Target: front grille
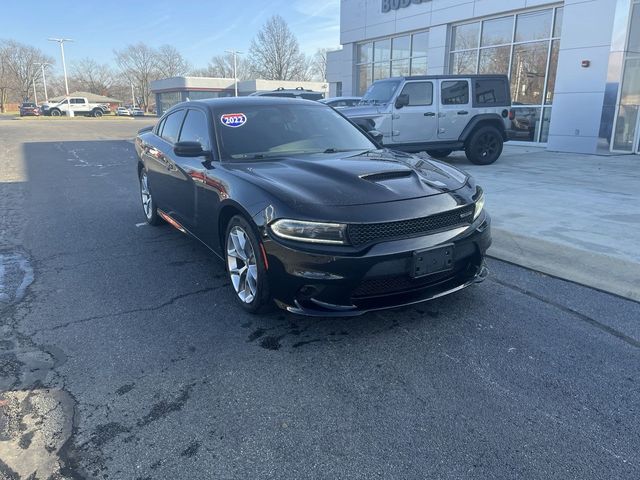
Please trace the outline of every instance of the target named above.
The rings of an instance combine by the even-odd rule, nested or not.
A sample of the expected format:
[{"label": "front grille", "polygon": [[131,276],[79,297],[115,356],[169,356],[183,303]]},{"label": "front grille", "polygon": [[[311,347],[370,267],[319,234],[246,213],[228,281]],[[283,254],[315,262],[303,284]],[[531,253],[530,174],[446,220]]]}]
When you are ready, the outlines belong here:
[{"label": "front grille", "polygon": [[352,298],[356,299],[411,291],[417,289],[423,288],[428,286],[454,277],[459,272],[453,271],[447,271],[420,278],[414,279],[407,275],[382,277],[367,279],[362,282],[351,294]]},{"label": "front grille", "polygon": [[354,246],[358,246],[362,245],[391,239],[415,236],[427,234],[437,231],[470,224],[472,222],[475,205],[471,204],[464,207],[425,217],[401,221],[381,223],[359,224],[349,224],[347,230],[349,239]]}]

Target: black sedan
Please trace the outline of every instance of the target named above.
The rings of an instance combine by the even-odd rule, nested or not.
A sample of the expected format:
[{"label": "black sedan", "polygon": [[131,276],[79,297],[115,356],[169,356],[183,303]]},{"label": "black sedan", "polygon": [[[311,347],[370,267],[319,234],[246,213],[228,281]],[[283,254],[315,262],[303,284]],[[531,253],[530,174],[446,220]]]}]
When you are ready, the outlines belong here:
[{"label": "black sedan", "polygon": [[135,143],[139,157],[138,170],[142,203],[147,222],[155,226],[163,221],[197,238],[225,262],[233,291],[241,306],[251,312],[259,312],[274,303],[293,313],[327,316],[346,316],[424,301],[454,292],[486,278],[484,255],[491,242],[489,215],[485,212],[483,191],[468,175],[444,163],[382,148],[376,141],[375,132],[366,134],[335,110],[320,103],[298,99],[247,97],[188,102],[176,105],[164,114],[156,126],[140,130]]}]

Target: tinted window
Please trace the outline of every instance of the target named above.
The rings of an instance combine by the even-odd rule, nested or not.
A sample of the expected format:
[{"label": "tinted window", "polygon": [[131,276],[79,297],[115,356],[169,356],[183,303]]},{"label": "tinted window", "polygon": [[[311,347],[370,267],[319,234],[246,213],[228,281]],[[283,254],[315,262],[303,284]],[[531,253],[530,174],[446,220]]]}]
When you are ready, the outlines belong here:
[{"label": "tinted window", "polygon": [[409,102],[408,106],[423,106],[432,105],[433,101],[433,86],[431,82],[413,82],[405,84],[401,94],[407,94],[409,97]]},{"label": "tinted window", "polygon": [[261,94],[261,96],[276,97],[282,97],[291,98],[295,98],[295,95],[291,93],[264,93],[266,94]]},{"label": "tinted window", "polygon": [[509,102],[506,87],[506,83],[504,80],[496,79],[479,79],[475,81],[474,102],[478,105],[489,105],[493,106],[498,105],[502,105],[507,106]]},{"label": "tinted window", "polygon": [[318,93],[304,93],[300,95],[303,99],[312,100],[319,100],[323,98],[323,95]]},{"label": "tinted window", "polygon": [[[237,107],[215,110],[215,120],[219,143],[219,147],[222,157],[226,159],[251,159],[274,158],[289,155],[317,154],[317,159],[321,161],[328,157],[324,155],[340,151],[370,150],[376,147],[360,130],[334,110],[321,104],[314,105],[301,102],[297,104],[261,105],[246,106],[239,111]],[[222,124],[223,120],[231,117],[238,120],[233,123]]]},{"label": "tinted window", "polygon": [[210,138],[208,130],[206,118],[203,112],[196,110],[188,110],[180,135],[180,141],[194,141],[198,142],[202,145],[204,150],[210,150],[209,138]]},{"label": "tinted window", "polygon": [[443,105],[463,105],[469,103],[469,99],[468,82],[463,80],[464,81],[443,81],[441,87],[441,99]]},{"label": "tinted window", "polygon": [[72,98],[71,101],[72,104],[85,104],[84,99],[80,98]]},{"label": "tinted window", "polygon": [[184,110],[179,110],[168,115],[165,119],[163,129],[162,127],[161,137],[170,143],[176,143],[180,129],[185,112]]}]

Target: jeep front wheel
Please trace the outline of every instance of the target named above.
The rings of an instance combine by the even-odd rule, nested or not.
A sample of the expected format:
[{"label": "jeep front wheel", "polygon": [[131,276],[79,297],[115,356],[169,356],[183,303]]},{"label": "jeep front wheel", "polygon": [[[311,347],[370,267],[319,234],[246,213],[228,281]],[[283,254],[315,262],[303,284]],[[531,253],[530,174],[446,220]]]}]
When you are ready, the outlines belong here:
[{"label": "jeep front wheel", "polygon": [[58,109],[53,109],[50,111],[50,115],[56,117],[57,117],[61,116],[61,111]]},{"label": "jeep front wheel", "polygon": [[502,152],[503,148],[503,139],[502,135],[498,129],[492,126],[486,126],[478,129],[474,132],[468,141],[465,150],[468,160],[477,165],[488,165],[493,163],[498,159]]},{"label": "jeep front wheel", "polygon": [[427,150],[426,153],[433,158],[439,159],[443,159],[450,155],[453,151],[449,149],[441,149],[439,150]]}]

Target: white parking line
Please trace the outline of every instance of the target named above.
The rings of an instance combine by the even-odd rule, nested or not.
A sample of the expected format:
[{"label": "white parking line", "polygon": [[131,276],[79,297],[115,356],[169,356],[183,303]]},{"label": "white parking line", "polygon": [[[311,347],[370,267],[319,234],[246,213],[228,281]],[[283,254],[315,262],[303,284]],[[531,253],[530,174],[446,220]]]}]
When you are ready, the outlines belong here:
[{"label": "white parking line", "polygon": [[135,224],[135,226],[139,228],[139,227],[147,225],[147,222],[143,222],[141,223]]}]

